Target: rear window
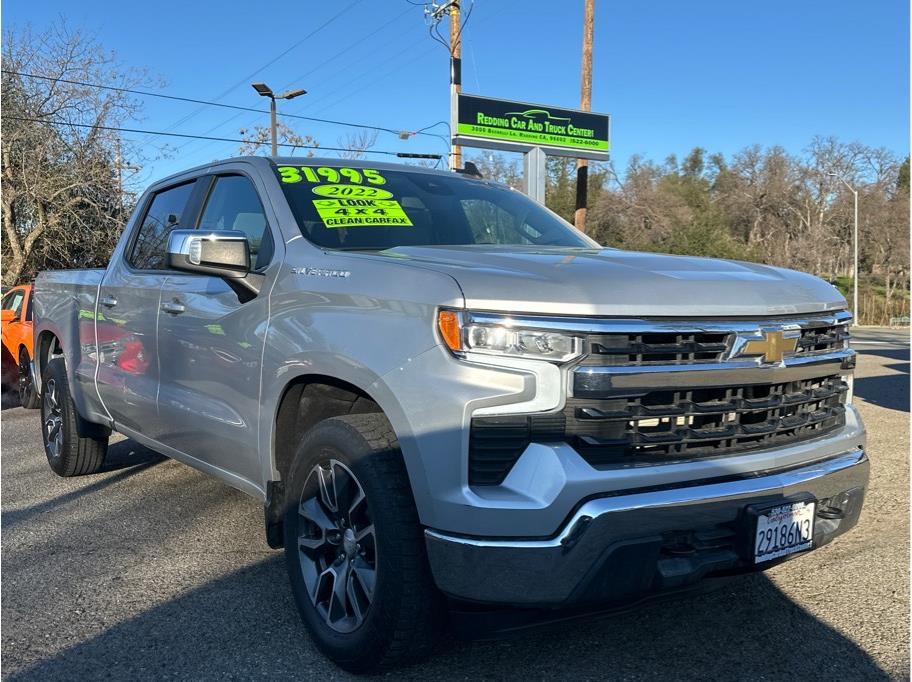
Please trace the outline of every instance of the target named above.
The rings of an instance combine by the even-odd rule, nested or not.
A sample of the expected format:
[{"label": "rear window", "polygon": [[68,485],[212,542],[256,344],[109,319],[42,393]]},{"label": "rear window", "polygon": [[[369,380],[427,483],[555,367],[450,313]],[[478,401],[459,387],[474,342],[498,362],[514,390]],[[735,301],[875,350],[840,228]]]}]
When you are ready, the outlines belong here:
[{"label": "rear window", "polygon": [[524,195],[497,184],[476,179],[415,171],[309,165],[296,166],[278,164],[275,171],[304,237],[319,246],[332,249],[359,250],[380,250],[409,245],[472,245],[476,244],[588,247],[595,246],[571,225]]}]

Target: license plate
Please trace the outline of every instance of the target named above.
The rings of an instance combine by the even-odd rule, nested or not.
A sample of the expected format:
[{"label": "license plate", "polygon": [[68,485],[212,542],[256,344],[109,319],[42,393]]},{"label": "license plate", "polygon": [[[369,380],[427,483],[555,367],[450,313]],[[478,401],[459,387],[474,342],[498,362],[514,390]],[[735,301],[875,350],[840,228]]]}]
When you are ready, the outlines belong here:
[{"label": "license plate", "polygon": [[795,502],[763,510],[757,517],[754,548],[754,563],[760,563],[812,548],[815,512],[815,502]]}]

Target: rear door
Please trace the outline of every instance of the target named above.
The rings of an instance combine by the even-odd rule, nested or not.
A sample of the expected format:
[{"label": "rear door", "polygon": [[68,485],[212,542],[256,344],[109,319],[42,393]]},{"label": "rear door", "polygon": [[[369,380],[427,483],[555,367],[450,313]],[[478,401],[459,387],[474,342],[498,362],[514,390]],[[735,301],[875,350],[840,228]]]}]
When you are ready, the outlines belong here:
[{"label": "rear door", "polygon": [[117,426],[126,428],[150,437],[158,430],[157,394],[160,375],[156,332],[160,305],[160,290],[167,276],[166,249],[169,234],[174,229],[195,221],[195,216],[189,215],[193,210],[196,181],[192,180],[158,190],[146,199],[143,216],[135,224],[133,231],[119,256],[112,258],[100,288],[96,311],[80,312],[80,325],[94,325],[99,351],[97,383],[100,398]]},{"label": "rear door", "polygon": [[265,208],[253,177],[238,172],[211,176],[197,227],[202,230],[241,230],[247,234],[251,250],[251,266],[266,276],[265,283],[256,297],[240,295],[219,277],[171,271],[161,291],[161,300],[170,312],[162,312],[159,322],[159,355],[161,359],[161,382],[158,402],[162,428],[156,440],[260,486],[261,476],[257,441],[261,360],[268,318],[268,290],[280,258],[276,251],[278,232],[273,232],[274,218]]}]

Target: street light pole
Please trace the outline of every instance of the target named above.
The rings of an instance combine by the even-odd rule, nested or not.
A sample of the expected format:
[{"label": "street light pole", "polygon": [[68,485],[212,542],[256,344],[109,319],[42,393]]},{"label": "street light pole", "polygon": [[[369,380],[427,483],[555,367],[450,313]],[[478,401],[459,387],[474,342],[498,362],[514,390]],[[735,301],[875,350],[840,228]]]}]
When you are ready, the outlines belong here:
[{"label": "street light pole", "polygon": [[854,275],[853,286],[853,317],[854,327],[859,324],[860,315],[858,299],[859,287],[859,258],[858,254],[859,246],[859,238],[858,229],[859,225],[858,216],[858,191],[851,187],[854,200],[854,222],[853,239],[854,243],[853,266]]},{"label": "street light pole", "polygon": [[277,95],[265,83],[253,83],[252,87],[256,90],[259,95],[270,98],[271,144],[271,154],[273,157],[277,156],[277,122],[276,99],[290,100],[301,95],[306,94],[306,90],[300,89],[287,91],[281,94]]},{"label": "street light pole", "polygon": [[854,217],[853,240],[853,305],[852,309],[853,317],[853,326],[857,326],[859,322],[858,293],[859,273],[859,261],[858,257],[859,241],[858,229],[859,225],[858,216],[858,191],[841,176],[834,172],[829,172],[828,175],[836,177],[852,192],[854,201]]},{"label": "street light pole", "polygon": [[277,155],[277,116],[276,97],[270,97],[271,131],[271,155],[275,158]]}]

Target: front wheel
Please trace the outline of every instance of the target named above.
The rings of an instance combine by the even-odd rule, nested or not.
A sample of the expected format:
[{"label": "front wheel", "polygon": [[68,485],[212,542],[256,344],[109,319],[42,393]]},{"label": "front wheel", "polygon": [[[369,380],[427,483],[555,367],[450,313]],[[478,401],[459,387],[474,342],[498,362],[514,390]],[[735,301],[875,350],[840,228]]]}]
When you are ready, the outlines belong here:
[{"label": "front wheel", "polygon": [[32,377],[31,368],[31,363],[27,351],[23,348],[20,352],[18,367],[18,383],[20,406],[26,409],[34,409],[39,406],[40,398],[35,388]]},{"label": "front wheel", "polygon": [[41,399],[42,432],[45,451],[51,469],[62,478],[97,473],[102,467],[107,452],[108,438],[80,437],[77,428],[77,412],[69,391],[65,364],[63,358],[52,358],[43,371],[43,385]]},{"label": "front wheel", "polygon": [[322,653],[351,672],[369,672],[424,655],[431,648],[441,624],[441,597],[433,583],[424,548],[424,540],[398,444],[386,417],[378,413],[330,418],[316,425],[304,437],[293,462],[286,491],[285,552],[291,585],[302,620]]}]

